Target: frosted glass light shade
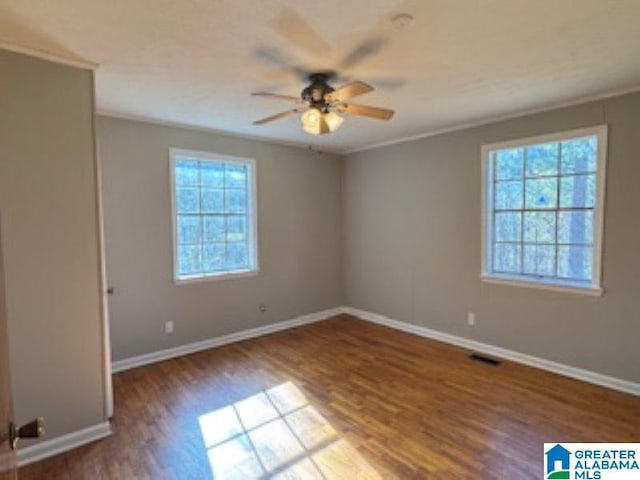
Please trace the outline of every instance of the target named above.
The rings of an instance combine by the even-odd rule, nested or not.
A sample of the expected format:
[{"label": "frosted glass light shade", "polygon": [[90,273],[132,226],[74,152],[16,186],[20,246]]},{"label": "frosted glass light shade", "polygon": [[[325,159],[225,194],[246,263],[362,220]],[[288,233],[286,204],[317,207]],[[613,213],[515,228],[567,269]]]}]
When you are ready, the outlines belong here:
[{"label": "frosted glass light shade", "polygon": [[301,117],[303,128],[306,132],[315,135],[330,133],[338,129],[342,124],[344,120],[343,118],[334,112],[323,113],[316,108],[311,107],[304,112]]},{"label": "frosted glass light shade", "polygon": [[341,126],[345,119],[334,112],[330,112],[324,115],[324,119],[329,127],[330,132],[334,132]]},{"label": "frosted glass light shade", "polygon": [[303,113],[301,117],[301,121],[303,125],[303,129],[308,133],[316,135],[320,134],[321,113],[318,109],[314,108],[309,108]]}]

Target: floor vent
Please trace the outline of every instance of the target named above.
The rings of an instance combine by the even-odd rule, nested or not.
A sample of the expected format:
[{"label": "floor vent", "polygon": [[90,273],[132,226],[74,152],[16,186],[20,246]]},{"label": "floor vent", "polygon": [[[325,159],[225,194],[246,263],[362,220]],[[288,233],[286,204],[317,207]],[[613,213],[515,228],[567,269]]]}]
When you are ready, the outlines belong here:
[{"label": "floor vent", "polygon": [[499,360],[485,356],[481,354],[475,353],[471,353],[469,356],[471,359],[491,365],[496,366],[500,365],[502,362]]}]

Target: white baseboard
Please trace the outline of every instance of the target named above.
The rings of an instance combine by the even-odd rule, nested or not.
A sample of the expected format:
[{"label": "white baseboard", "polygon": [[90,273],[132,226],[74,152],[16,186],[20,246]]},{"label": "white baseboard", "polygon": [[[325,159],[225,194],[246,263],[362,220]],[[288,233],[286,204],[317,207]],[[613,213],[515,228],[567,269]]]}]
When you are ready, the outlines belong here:
[{"label": "white baseboard", "polygon": [[[392,319],[381,315],[349,307],[338,307],[265,326],[234,333],[168,349],[112,362],[113,373],[223,345],[261,336],[327,319],[340,314],[348,314],[364,320],[398,330],[509,360],[615,390],[640,396],[640,384],[563,364],[435,330]],[[29,446],[18,450],[17,458],[20,467],[67,451],[111,435],[112,431],[109,421],[99,424]]]},{"label": "white baseboard", "polygon": [[106,437],[112,434],[111,426],[109,422],[104,422],[74,432],[47,440],[42,441],[33,445],[21,448],[17,452],[17,458],[18,466],[21,467],[73,449],[83,445]]},{"label": "white baseboard", "polygon": [[338,307],[265,326],[212,338],[189,344],[112,362],[112,369],[114,373],[211,348],[228,344],[312,323],[345,313],[367,321],[417,335],[523,364],[615,390],[640,396],[640,383],[633,382],[552,361],[485,343],[396,320],[377,314],[349,307]]},{"label": "white baseboard", "polygon": [[251,329],[233,333],[167,349],[124,359],[112,362],[112,372],[115,373],[153,363],[228,344],[277,332],[327,319],[338,314],[343,313],[343,308],[339,307],[305,315],[289,320]]},{"label": "white baseboard", "polygon": [[640,383],[633,382],[610,376],[570,366],[541,358],[484,343],[396,320],[377,314],[349,307],[343,307],[340,312],[345,313],[373,323],[443,342],[464,348],[498,357],[583,381],[634,395],[640,396]]}]

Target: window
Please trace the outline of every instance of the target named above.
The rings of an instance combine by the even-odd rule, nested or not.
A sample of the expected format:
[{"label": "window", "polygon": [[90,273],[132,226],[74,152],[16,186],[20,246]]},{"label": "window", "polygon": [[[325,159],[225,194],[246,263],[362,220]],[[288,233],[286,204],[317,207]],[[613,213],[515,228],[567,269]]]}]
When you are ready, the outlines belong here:
[{"label": "window", "polygon": [[533,138],[483,146],[483,280],[503,282],[601,295],[600,279],[601,246],[607,130],[605,126],[596,127]]},{"label": "window", "polygon": [[174,260],[174,281],[179,282],[207,278],[219,278],[232,275],[239,275],[257,271],[257,252],[255,182],[255,160],[224,156],[208,153],[172,149],[170,153],[173,218]]}]

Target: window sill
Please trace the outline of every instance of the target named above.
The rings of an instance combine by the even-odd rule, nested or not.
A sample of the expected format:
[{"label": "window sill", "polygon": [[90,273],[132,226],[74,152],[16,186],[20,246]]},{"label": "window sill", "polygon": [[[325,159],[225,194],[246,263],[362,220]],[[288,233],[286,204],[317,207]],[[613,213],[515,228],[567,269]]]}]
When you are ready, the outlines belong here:
[{"label": "window sill", "polygon": [[258,269],[254,270],[242,270],[230,272],[217,273],[201,275],[189,277],[174,278],[173,280],[174,284],[179,285],[198,283],[221,280],[250,277],[255,276],[259,273]]},{"label": "window sill", "polygon": [[494,284],[538,289],[575,294],[591,296],[601,296],[605,293],[603,288],[594,286],[585,286],[577,284],[565,283],[550,283],[547,281],[538,281],[534,279],[529,280],[525,280],[519,277],[511,277],[507,275],[488,274],[484,273],[480,277],[483,282]]}]

